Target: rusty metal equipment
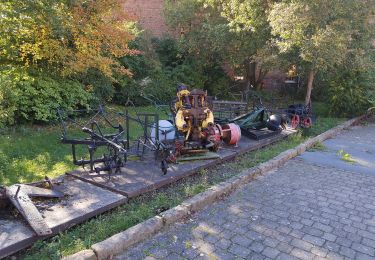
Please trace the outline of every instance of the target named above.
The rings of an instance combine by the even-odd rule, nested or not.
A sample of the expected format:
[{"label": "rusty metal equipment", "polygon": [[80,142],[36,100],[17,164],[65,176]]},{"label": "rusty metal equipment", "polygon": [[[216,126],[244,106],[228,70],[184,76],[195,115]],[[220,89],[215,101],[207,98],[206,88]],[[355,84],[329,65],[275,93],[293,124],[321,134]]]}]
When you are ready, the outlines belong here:
[{"label": "rusty metal equipment", "polygon": [[[220,123],[231,123],[239,126],[242,134],[250,138],[257,140],[267,138],[280,133],[286,125],[286,121],[282,115],[275,114],[265,107],[261,98],[256,92],[248,92],[248,98],[249,98],[245,104],[245,102],[231,101],[214,101],[214,113],[219,115],[219,119],[215,117],[215,122]],[[252,109],[248,108],[252,102]]]},{"label": "rusty metal equipment", "polygon": [[288,115],[290,119],[290,124],[293,129],[295,129],[299,126],[302,128],[308,128],[312,127],[313,123],[312,118],[311,101],[308,105],[300,104],[293,104],[289,106],[286,110],[286,112]]},{"label": "rusty metal equipment", "polygon": [[[130,153],[133,152],[134,155],[139,156],[142,161],[148,151],[153,151],[155,160],[160,160],[161,169],[164,174],[166,174],[169,167],[168,165],[168,161],[173,161],[169,158],[173,155],[173,147],[168,141],[175,139],[174,133],[175,129],[171,123],[165,120],[159,120],[159,115],[156,113],[136,113],[135,116],[131,116],[127,109],[124,115],[126,126],[126,130],[127,148]],[[133,147],[130,146],[130,124],[131,122],[135,123],[142,129],[142,133],[135,141]],[[166,121],[170,124],[165,126],[165,121]]]},{"label": "rusty metal equipment", "polygon": [[235,123],[240,126],[242,134],[256,140],[267,138],[280,133],[283,129],[283,125],[281,121],[281,117],[277,115],[270,114],[270,112],[264,108],[256,108],[256,109],[246,114],[236,118],[231,121]]},{"label": "rusty metal equipment", "polygon": [[248,104],[247,102],[237,101],[231,101],[213,100],[212,105],[213,103],[213,111],[215,115],[215,122],[220,124],[221,123],[227,123],[232,119],[247,113],[249,112]]},{"label": "rusty metal equipment", "polygon": [[[75,165],[85,167],[85,165],[90,165],[90,172],[95,172],[108,171],[110,174],[114,170],[119,173],[121,167],[124,167],[127,159],[127,152],[126,148],[128,141],[124,137],[125,131],[120,119],[117,123],[111,122],[111,115],[105,111],[104,107],[100,106],[97,110],[75,110],[69,115],[58,109],[58,114],[60,121],[62,132],[61,141],[62,143],[71,145],[72,149],[73,162]],[[87,147],[89,155],[89,159],[77,159],[76,145]],[[96,152],[100,148],[104,148],[102,156],[95,156]],[[90,117],[82,122],[81,123],[82,117]]]},{"label": "rusty metal equipment", "polygon": [[177,88],[177,96],[171,106],[171,110],[174,115],[176,129],[182,138],[176,139],[176,146],[177,154],[192,153],[200,153],[208,150],[213,151],[217,151],[222,140],[230,144],[235,144],[240,140],[241,135],[234,123],[233,125],[221,127],[220,125],[214,123],[214,116],[211,109],[212,105],[207,97],[207,93],[206,91],[194,89],[189,91],[186,85],[180,84]]}]

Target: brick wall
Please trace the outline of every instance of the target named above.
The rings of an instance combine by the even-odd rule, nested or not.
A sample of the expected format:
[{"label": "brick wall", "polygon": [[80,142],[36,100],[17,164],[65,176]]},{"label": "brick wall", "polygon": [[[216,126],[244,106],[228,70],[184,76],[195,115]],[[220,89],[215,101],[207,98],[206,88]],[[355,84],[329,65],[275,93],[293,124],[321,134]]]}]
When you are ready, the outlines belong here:
[{"label": "brick wall", "polygon": [[128,0],[125,4],[125,8],[130,14],[135,15],[136,19],[139,21],[142,26],[142,28],[148,30],[153,36],[160,37],[166,34],[170,31],[165,22],[165,19],[163,13],[163,4],[164,0]]}]

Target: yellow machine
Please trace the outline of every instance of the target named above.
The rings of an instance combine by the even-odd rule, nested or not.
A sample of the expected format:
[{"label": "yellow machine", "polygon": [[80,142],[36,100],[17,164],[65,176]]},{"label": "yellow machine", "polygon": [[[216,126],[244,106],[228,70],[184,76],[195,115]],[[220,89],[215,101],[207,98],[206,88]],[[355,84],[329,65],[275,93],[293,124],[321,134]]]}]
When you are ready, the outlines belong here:
[{"label": "yellow machine", "polygon": [[233,124],[223,126],[223,128],[219,125],[214,123],[214,116],[207,98],[207,93],[206,91],[194,89],[189,91],[186,86],[181,84],[177,89],[177,97],[172,105],[172,112],[174,112],[175,118],[175,125],[180,135],[183,135],[184,139],[183,145],[183,150],[187,152],[198,152],[199,149],[216,151],[219,147],[221,140],[223,140],[229,144],[233,144],[237,143],[240,137],[240,129]]},{"label": "yellow machine", "polygon": [[177,98],[174,103],[173,111],[175,114],[175,124],[178,132],[184,136],[184,145],[193,148],[204,148],[216,150],[219,144],[220,138],[216,141],[215,132],[214,117],[207,101],[207,92],[205,91],[196,89],[189,91],[185,85],[179,85],[177,92]]}]

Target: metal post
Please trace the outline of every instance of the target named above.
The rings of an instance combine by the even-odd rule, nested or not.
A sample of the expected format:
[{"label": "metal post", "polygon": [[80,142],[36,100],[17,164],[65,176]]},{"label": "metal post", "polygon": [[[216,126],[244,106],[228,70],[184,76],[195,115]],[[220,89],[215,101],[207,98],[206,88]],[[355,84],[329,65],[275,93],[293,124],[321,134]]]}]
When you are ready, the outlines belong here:
[{"label": "metal post", "polygon": [[127,146],[128,151],[130,147],[130,140],[129,125],[129,121],[128,110],[126,110],[125,113],[126,126],[126,130]]},{"label": "metal post", "polygon": [[155,132],[156,130],[155,134],[155,138],[158,143],[159,141],[159,115],[157,114],[155,114],[155,125],[156,123],[155,127],[156,125]]}]

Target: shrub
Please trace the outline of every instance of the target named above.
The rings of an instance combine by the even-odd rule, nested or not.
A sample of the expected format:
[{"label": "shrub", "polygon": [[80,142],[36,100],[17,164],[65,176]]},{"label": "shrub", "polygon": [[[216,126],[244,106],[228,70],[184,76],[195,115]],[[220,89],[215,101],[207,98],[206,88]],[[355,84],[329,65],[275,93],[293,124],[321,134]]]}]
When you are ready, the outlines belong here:
[{"label": "shrub", "polygon": [[358,70],[349,70],[347,71],[343,71],[335,77],[330,80],[329,91],[330,110],[333,114],[342,116],[351,117],[365,112],[371,105],[373,101],[374,93],[374,87],[372,82],[370,73]]},{"label": "shrub", "polygon": [[60,107],[65,110],[71,110],[77,108],[90,106],[89,105],[92,100],[92,95],[86,91],[80,83],[74,80],[48,76],[40,72],[33,74],[27,71],[14,68],[3,68],[0,75],[0,113],[1,111],[0,123],[5,124],[11,124],[22,121],[40,121],[45,122],[51,120],[56,119],[56,109]]}]

